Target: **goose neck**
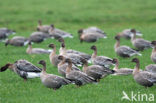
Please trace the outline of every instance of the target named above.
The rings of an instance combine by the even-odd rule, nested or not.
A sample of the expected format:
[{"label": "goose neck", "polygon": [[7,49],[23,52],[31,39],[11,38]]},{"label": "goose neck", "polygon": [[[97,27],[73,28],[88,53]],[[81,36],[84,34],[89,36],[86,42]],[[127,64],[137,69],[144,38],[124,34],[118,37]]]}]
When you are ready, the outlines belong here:
[{"label": "goose neck", "polygon": [[88,63],[85,63],[83,66],[83,72],[87,72],[86,71],[88,67]]},{"label": "goose neck", "polygon": [[67,74],[70,73],[70,72],[72,68],[72,63],[68,63],[68,68],[67,66],[66,72]]}]

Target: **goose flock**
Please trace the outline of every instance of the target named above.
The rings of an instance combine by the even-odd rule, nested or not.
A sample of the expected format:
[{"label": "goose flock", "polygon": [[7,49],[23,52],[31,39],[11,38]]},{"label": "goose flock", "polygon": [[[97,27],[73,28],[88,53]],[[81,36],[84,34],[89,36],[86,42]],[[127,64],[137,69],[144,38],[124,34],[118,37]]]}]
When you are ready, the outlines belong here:
[{"label": "goose flock", "polygon": [[[140,62],[138,58],[133,58],[132,61],[137,65],[133,69],[125,67],[123,68],[119,68],[119,60],[116,58],[112,58],[102,55],[98,57],[98,49],[95,44],[89,48],[93,51],[92,55],[79,51],[71,49],[66,49],[66,46],[64,38],[73,38],[72,34],[57,28],[53,24],[49,25],[43,25],[41,20],[39,20],[38,25],[35,32],[32,33],[29,38],[27,38],[20,36],[15,36],[11,39],[8,39],[9,35],[13,34],[16,32],[7,28],[0,28],[0,41],[4,42],[5,46],[9,45],[16,46],[23,46],[28,45],[26,52],[28,55],[35,54],[48,54],[50,63],[54,66],[58,68],[58,72],[60,76],[54,74],[50,74],[46,72],[46,64],[45,60],[41,60],[37,63],[43,67],[41,68],[36,66],[30,62],[26,60],[22,59],[18,60],[13,63],[8,63],[0,68],[0,72],[3,72],[9,69],[14,72],[26,81],[27,79],[40,77],[42,83],[45,87],[54,89],[54,90],[58,89],[62,86],[72,84],[74,84],[79,87],[86,84],[95,83],[99,83],[101,79],[105,78],[110,75],[118,75],[122,76],[129,75],[133,75],[134,80],[139,84],[145,87],[149,87],[153,86],[156,82],[156,64],[150,64],[144,68],[146,70],[140,69]],[[117,55],[124,58],[128,58],[135,55],[142,56],[141,51],[148,49],[153,48],[151,55],[152,62],[156,63],[156,41],[149,41],[141,38],[142,34],[140,31],[133,29],[126,29],[114,36],[114,41],[117,41],[114,45],[114,50]],[[101,38],[107,38],[107,34],[102,30],[96,27],[90,27],[82,29],[82,28],[78,30],[79,39],[81,43],[84,42],[95,42]],[[41,48],[33,48],[32,45],[34,43],[40,43],[49,38],[53,39],[57,39],[60,45],[59,54],[57,54],[56,44],[52,43],[48,45],[49,50]],[[120,45],[121,38],[124,38],[130,40],[135,49],[132,48],[126,45]],[[115,67],[111,70],[112,65]],[[138,39],[137,36],[141,36]],[[82,70],[79,68],[82,67]]]}]

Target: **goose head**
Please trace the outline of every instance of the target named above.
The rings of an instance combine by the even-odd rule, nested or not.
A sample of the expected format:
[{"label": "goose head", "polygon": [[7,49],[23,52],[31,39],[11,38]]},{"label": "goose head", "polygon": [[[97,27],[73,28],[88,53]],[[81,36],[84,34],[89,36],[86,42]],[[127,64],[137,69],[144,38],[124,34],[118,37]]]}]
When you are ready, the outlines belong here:
[{"label": "goose head", "polygon": [[92,45],[90,49],[96,51],[97,49],[95,45],[93,45],[93,47]]},{"label": "goose head", "polygon": [[156,46],[156,41],[152,41],[151,44],[155,46]]},{"label": "goose head", "polygon": [[55,48],[55,45],[53,44],[49,44],[50,49],[51,48]]},{"label": "goose head", "polygon": [[59,38],[58,41],[58,42],[63,43],[64,43],[64,39],[63,38]]},{"label": "goose head", "polygon": [[57,58],[60,60],[64,60],[64,56],[61,55]]},{"label": "goose head", "polygon": [[88,64],[87,60],[83,59],[80,61],[84,64],[82,65]]},{"label": "goose head", "polygon": [[69,63],[67,64],[72,64],[72,63],[71,59],[66,59],[65,62]]},{"label": "goose head", "polygon": [[2,72],[8,69],[8,67],[9,69],[12,64],[10,63],[6,64],[5,66],[1,67],[0,72]]},{"label": "goose head", "polygon": [[131,62],[138,63],[139,63],[139,59],[137,58],[133,58]]},{"label": "goose head", "polygon": [[119,41],[120,39],[120,35],[116,35],[114,38],[115,40]]},{"label": "goose head", "polygon": [[37,63],[40,64],[44,67],[43,70],[46,71],[46,62],[43,60],[41,60]]},{"label": "goose head", "polygon": [[118,61],[118,59],[114,58],[112,61],[113,64],[116,64]]},{"label": "goose head", "polygon": [[78,34],[82,34],[83,33],[83,29],[79,29],[78,32]]},{"label": "goose head", "polygon": [[64,48],[65,48],[65,43],[61,43],[61,47]]},{"label": "goose head", "polygon": [[32,45],[31,40],[30,42],[29,40],[28,45]]},{"label": "goose head", "polygon": [[131,29],[130,31],[135,34],[136,32],[136,30],[135,29]]}]

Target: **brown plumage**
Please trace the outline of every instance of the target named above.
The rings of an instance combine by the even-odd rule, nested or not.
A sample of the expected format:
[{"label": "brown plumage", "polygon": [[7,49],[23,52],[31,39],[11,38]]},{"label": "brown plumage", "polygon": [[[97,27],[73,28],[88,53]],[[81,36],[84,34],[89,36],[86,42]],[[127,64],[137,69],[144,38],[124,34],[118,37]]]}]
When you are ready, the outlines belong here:
[{"label": "brown plumage", "polygon": [[40,19],[38,22],[37,31],[44,32],[44,33],[48,33],[50,28],[50,25],[42,25],[42,21]]}]

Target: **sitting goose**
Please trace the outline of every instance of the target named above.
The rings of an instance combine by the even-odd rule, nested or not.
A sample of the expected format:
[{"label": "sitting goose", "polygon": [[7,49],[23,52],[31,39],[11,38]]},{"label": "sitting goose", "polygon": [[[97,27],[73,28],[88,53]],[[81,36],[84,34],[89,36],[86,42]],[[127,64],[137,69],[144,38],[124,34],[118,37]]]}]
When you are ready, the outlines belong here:
[{"label": "sitting goose", "polygon": [[72,34],[69,33],[59,29],[55,28],[55,27],[52,23],[49,30],[49,34],[53,36],[53,37],[57,39],[62,38],[67,38],[65,37],[73,38]]},{"label": "sitting goose", "polygon": [[48,25],[42,25],[42,21],[40,19],[38,22],[37,31],[44,32],[44,33],[48,33],[50,28],[50,26]]},{"label": "sitting goose", "polygon": [[93,27],[89,27],[85,29],[83,29],[83,33],[98,33],[103,34],[106,38],[106,33],[102,30],[96,27],[92,26]]},{"label": "sitting goose", "polygon": [[133,69],[127,68],[121,68],[119,69],[118,65],[119,67],[119,63],[118,59],[114,58],[116,59],[113,59],[113,64],[114,62],[115,66],[113,69],[115,71],[114,75],[131,75],[133,71]]},{"label": "sitting goose", "polygon": [[130,31],[135,35],[132,36],[131,41],[134,47],[138,49],[138,50],[142,50],[141,51],[145,49],[152,48],[153,46],[150,41],[145,40],[141,38],[136,38],[136,31],[137,30],[133,29]]},{"label": "sitting goose", "polygon": [[[125,38],[126,39],[131,39],[133,37],[134,33],[130,31],[133,29],[126,29],[119,33],[120,36]],[[142,36],[142,33],[140,31],[136,30],[136,35],[138,36]]]},{"label": "sitting goose", "polygon": [[68,67],[66,69],[66,78],[72,81],[74,81],[77,86],[81,86],[86,84],[95,82],[95,81],[92,77],[88,76],[86,76],[88,75],[80,71],[72,70],[72,61],[69,59],[64,60],[68,63]]},{"label": "sitting goose", "polygon": [[147,66],[146,65],[145,71],[151,72],[152,73],[156,73],[156,64],[151,64]]},{"label": "sitting goose", "polygon": [[5,36],[9,36],[11,34],[15,34],[15,31],[13,30],[11,30],[7,28],[0,28],[0,35],[1,33],[7,35]]},{"label": "sitting goose", "polygon": [[86,59],[87,60],[89,60],[91,57],[91,55],[78,51],[70,49],[66,50],[65,43],[63,38],[61,38],[57,41],[61,42],[61,46],[59,50],[59,54],[61,55],[65,53],[64,52],[68,54],[69,53],[77,54],[78,55]]},{"label": "sitting goose", "polygon": [[[65,57],[60,55],[58,58],[60,61],[60,63],[58,65],[58,73],[62,75],[64,77],[66,77],[66,69],[68,65],[65,61],[67,59]],[[79,69],[79,68],[74,65],[72,65],[72,70],[82,71]]]},{"label": "sitting goose", "polygon": [[39,43],[47,39],[47,38],[51,38],[52,36],[46,33],[40,32],[34,32],[30,35],[29,40],[29,41],[37,43]]},{"label": "sitting goose", "polygon": [[156,62],[156,41],[152,41],[152,43],[150,44],[154,45],[154,47],[151,54],[151,59],[155,64]]},{"label": "sitting goose", "polygon": [[25,80],[27,80],[27,78],[33,78],[40,77],[40,75],[41,69],[37,67],[31,63],[26,60],[19,60],[17,61],[13,64],[9,63],[2,67],[1,66],[0,72],[2,72],[8,69],[8,68],[17,74],[22,78]]},{"label": "sitting goose", "polygon": [[112,59],[108,57],[104,56],[97,56],[97,49],[95,45],[94,45],[90,47],[92,48],[91,49],[94,51],[91,57],[91,60],[94,65],[98,65],[103,66],[107,68],[109,68],[113,63],[112,64]]},{"label": "sitting goose", "polygon": [[117,54],[118,55],[122,57],[130,57],[136,55],[137,55],[141,56],[142,55],[138,52],[127,46],[120,46],[120,36],[118,35],[116,36],[115,37],[116,41],[117,41],[114,47],[115,51]]},{"label": "sitting goose", "polygon": [[98,33],[84,33],[82,29],[81,28],[78,32],[80,41],[82,44],[83,41],[88,42],[96,42],[98,39],[102,38],[106,38],[105,35]]},{"label": "sitting goose", "polygon": [[50,54],[52,50],[48,50],[40,48],[32,48],[32,45],[30,41],[28,44],[28,48],[26,49],[26,53],[29,54]]},{"label": "sitting goose", "polygon": [[88,62],[85,60],[83,60],[83,72],[87,74],[89,76],[93,78],[97,81],[98,81],[103,78],[110,74],[113,74],[114,72],[115,71],[107,68],[105,68],[103,67],[98,65],[94,65],[88,66]]},{"label": "sitting goose", "polygon": [[43,67],[42,71],[40,75],[41,82],[44,83],[42,84],[48,88],[51,88],[55,90],[60,88],[62,85],[66,85],[72,83],[70,81],[62,77],[52,74],[50,74],[46,73],[46,62],[44,60],[40,60],[42,61],[39,61],[39,65],[40,63]]},{"label": "sitting goose", "polygon": [[20,36],[16,36],[12,38],[13,39],[8,40],[5,42],[5,46],[7,46],[9,44],[15,46],[24,46],[28,44],[28,39],[24,37]]},{"label": "sitting goose", "polygon": [[49,44],[49,47],[53,49],[54,50],[50,53],[49,57],[51,65],[52,64],[55,66],[57,66],[60,61],[58,58],[58,55],[56,53],[56,46],[53,44]]},{"label": "sitting goose", "polygon": [[150,87],[154,85],[155,82],[156,84],[156,75],[153,73],[151,73],[147,71],[142,71],[138,70],[140,69],[140,63],[138,59],[136,58],[135,58],[131,61],[136,63],[136,66],[133,71],[133,77],[136,82],[141,85],[145,87]]}]

